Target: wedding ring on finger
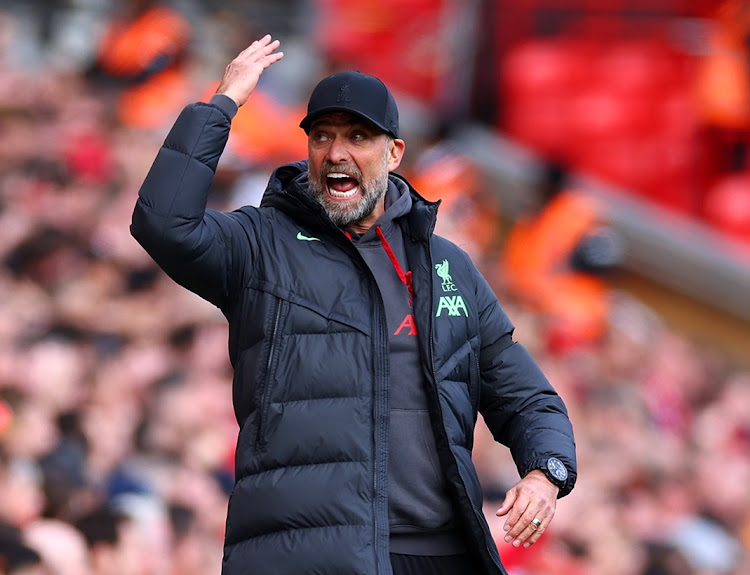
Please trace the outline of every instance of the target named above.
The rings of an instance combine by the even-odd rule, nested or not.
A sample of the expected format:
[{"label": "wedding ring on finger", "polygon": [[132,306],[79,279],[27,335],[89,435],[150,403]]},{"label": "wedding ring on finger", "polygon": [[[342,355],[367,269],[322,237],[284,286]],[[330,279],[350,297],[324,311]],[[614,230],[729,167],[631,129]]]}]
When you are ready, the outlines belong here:
[{"label": "wedding ring on finger", "polygon": [[534,530],[536,530],[541,526],[542,522],[541,520],[535,517],[531,521],[531,526],[532,526]]}]

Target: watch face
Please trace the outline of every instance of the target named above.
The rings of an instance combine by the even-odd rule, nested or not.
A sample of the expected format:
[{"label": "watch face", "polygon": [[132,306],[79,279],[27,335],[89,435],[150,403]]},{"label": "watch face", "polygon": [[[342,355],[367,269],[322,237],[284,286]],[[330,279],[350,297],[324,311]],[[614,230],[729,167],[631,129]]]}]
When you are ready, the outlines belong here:
[{"label": "watch face", "polygon": [[558,459],[554,457],[550,457],[547,462],[547,468],[551,475],[556,479],[563,482],[567,479],[568,475],[567,469],[563,463]]}]

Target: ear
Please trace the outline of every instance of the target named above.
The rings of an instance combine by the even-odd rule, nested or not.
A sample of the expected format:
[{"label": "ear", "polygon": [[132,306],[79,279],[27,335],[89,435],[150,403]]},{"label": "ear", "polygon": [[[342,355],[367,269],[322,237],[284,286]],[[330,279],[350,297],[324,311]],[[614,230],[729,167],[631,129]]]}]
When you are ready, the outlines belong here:
[{"label": "ear", "polygon": [[405,142],[400,139],[392,139],[389,141],[388,158],[388,171],[390,172],[395,170],[399,167],[405,150]]}]

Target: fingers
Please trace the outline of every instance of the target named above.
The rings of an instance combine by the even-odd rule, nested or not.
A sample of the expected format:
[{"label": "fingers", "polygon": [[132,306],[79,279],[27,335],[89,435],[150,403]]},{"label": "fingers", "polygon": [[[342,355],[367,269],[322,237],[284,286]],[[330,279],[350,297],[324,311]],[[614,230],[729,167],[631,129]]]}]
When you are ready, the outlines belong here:
[{"label": "fingers", "polygon": [[526,549],[537,542],[544,532],[554,516],[556,501],[556,488],[549,484],[552,489],[548,489],[545,483],[529,478],[521,481],[509,491],[504,502],[497,512],[498,516],[507,515],[503,529],[506,534],[504,540],[516,547],[523,545]]},{"label": "fingers", "polygon": [[246,66],[252,65],[256,63],[261,64],[264,69],[283,57],[283,52],[276,51],[280,46],[280,40],[273,40],[269,33],[262,38],[255,41],[238,55],[232,64],[241,63]]},{"label": "fingers", "polygon": [[269,33],[253,43],[244,50],[228,65],[216,93],[227,95],[234,100],[238,106],[243,105],[255,88],[263,71],[283,57],[283,52],[277,51],[280,45],[279,40],[273,40]]},{"label": "fingers", "polygon": [[505,538],[506,542],[511,543],[515,547],[522,545],[527,548],[537,542],[546,529],[552,518],[552,515],[544,517],[541,512],[537,513],[527,513],[525,512],[513,528],[507,534]]},{"label": "fingers", "polygon": [[529,495],[514,487],[515,495],[513,498],[513,503],[502,529],[506,532],[505,540],[507,543],[514,542],[514,546],[518,547],[522,542],[519,538],[523,533],[527,526],[534,517],[535,509],[530,509],[529,502],[530,504]]},{"label": "fingers", "polygon": [[508,518],[503,528],[506,534],[504,539],[506,543],[511,543],[515,547],[522,545],[527,548],[534,544],[543,534],[554,515],[554,510],[550,510],[536,503],[526,502],[528,503],[525,507],[515,506]]},{"label": "fingers", "polygon": [[238,55],[238,58],[248,59],[249,58],[262,58],[270,56],[275,61],[283,57],[283,52],[278,52],[274,53],[280,46],[280,40],[272,40],[271,34],[267,34],[260,39],[255,41]]},{"label": "fingers", "polygon": [[537,542],[546,529],[552,518],[552,515],[543,518],[539,517],[533,517],[527,529],[531,529],[531,532],[523,543],[524,547],[527,548]]},{"label": "fingers", "polygon": [[512,489],[507,492],[503,502],[500,508],[496,512],[496,516],[504,516],[512,509],[516,499],[516,489]]},{"label": "fingers", "polygon": [[245,56],[249,54],[257,51],[267,46],[271,43],[271,38],[272,38],[270,34],[266,34],[266,35],[259,39],[254,41],[237,56]]}]

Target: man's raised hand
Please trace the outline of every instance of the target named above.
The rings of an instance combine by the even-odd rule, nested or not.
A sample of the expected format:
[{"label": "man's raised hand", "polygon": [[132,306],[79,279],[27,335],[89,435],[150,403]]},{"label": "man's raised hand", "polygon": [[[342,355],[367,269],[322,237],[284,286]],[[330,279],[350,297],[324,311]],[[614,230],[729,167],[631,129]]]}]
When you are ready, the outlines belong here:
[{"label": "man's raised hand", "polygon": [[228,96],[240,107],[244,104],[254,90],[263,71],[283,57],[283,52],[277,52],[281,42],[272,39],[270,35],[266,35],[253,43],[239,54],[227,67],[216,93]]}]

